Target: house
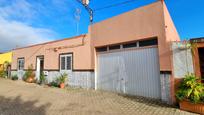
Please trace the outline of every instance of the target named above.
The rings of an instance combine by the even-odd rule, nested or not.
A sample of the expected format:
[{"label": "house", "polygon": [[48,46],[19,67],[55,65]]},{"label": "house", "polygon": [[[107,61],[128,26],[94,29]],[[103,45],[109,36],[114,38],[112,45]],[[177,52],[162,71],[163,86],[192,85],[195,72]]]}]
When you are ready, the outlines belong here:
[{"label": "house", "polygon": [[[186,41],[175,41],[171,43],[172,57],[172,68],[174,80],[174,88],[176,91],[178,87],[180,82],[185,76],[188,73],[194,73],[199,79],[203,79],[204,75],[204,61],[203,63],[204,58],[203,54],[204,44],[204,38],[191,38],[190,40]],[[203,84],[204,82],[203,80],[202,80],[201,81]]]},{"label": "house", "polygon": [[193,59],[195,71],[195,74],[201,78],[202,80],[203,78],[202,83],[204,83],[204,39],[203,37],[201,38],[194,38],[190,39],[191,43],[194,44],[193,53],[194,53],[193,55]]},{"label": "house", "polygon": [[7,52],[5,53],[1,53],[0,56],[0,70],[3,70],[7,68],[4,68],[5,64],[4,66],[5,62],[11,63],[12,61],[12,52]]},{"label": "house", "polygon": [[48,82],[50,82],[56,79],[56,77],[60,75],[60,73],[68,73],[69,77],[69,85],[89,88],[94,87],[94,78],[93,61],[92,57],[93,53],[91,53],[91,42],[90,35],[88,34],[86,35],[77,36],[75,37],[66,39],[39,44],[22,48],[18,48],[14,50],[13,49],[13,53],[12,74],[15,74],[19,76],[19,79],[22,79],[24,73],[28,68],[28,67],[32,65],[33,66],[32,70],[36,72],[36,77],[39,81],[40,77],[40,74],[42,71],[46,73],[47,78]]},{"label": "house", "polygon": [[175,102],[174,93],[174,75],[172,50],[172,41],[180,41],[180,39],[169,13],[165,4],[164,1],[158,1],[153,3],[133,10],[111,18],[94,24],[89,26],[89,31],[87,34],[61,40],[35,45],[22,48],[18,48],[13,50],[12,74],[17,74],[21,79],[26,69],[28,69],[29,65],[33,65],[33,69],[36,73],[36,78],[39,79],[40,72],[46,73],[48,81],[50,82],[61,73],[65,72],[69,74],[68,84],[72,86],[77,86],[87,88],[92,88],[111,91],[119,93],[123,93],[131,95],[136,95],[158,99],[171,104],[171,103]]}]

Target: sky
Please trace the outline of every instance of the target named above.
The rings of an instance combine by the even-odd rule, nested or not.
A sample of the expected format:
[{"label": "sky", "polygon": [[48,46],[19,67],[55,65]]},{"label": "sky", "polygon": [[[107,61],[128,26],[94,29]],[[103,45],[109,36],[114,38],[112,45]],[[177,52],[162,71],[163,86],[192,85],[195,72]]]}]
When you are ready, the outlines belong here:
[{"label": "sky", "polygon": [[[17,47],[21,47],[44,42],[66,38],[86,33],[88,32],[89,16],[87,12],[82,5],[74,0],[0,0],[0,52],[8,51],[12,49]],[[204,37],[204,10],[203,8],[204,0],[165,0],[165,1],[178,32],[182,40],[197,37]],[[94,23],[107,19],[120,14],[134,9],[154,2],[157,0],[90,0],[90,6],[94,11]],[[126,1],[132,1],[125,4],[121,4]],[[113,7],[104,8],[104,7],[112,5]],[[115,6],[115,4],[120,4]]]}]

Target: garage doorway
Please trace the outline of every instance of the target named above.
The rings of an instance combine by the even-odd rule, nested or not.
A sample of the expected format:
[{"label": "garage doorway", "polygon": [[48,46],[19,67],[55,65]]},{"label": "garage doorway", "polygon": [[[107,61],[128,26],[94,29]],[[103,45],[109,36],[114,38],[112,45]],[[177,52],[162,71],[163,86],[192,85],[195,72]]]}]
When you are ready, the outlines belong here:
[{"label": "garage doorway", "polygon": [[102,52],[97,54],[97,79],[96,81],[97,89],[105,90],[119,93],[123,93],[131,95],[135,95],[153,98],[157,99],[161,99],[161,92],[160,77],[159,62],[158,49],[157,47],[153,47],[151,48],[146,48],[127,50],[123,50],[115,52],[111,52],[107,53]]}]

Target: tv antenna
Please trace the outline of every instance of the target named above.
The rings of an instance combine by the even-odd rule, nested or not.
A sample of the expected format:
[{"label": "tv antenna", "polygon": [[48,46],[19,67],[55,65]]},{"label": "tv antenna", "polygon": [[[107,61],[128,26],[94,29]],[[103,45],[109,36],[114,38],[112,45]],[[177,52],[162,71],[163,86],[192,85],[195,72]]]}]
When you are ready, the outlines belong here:
[{"label": "tv antenna", "polygon": [[77,31],[77,35],[79,35],[79,26],[80,20],[81,10],[78,8],[76,8],[74,16],[75,18]]}]

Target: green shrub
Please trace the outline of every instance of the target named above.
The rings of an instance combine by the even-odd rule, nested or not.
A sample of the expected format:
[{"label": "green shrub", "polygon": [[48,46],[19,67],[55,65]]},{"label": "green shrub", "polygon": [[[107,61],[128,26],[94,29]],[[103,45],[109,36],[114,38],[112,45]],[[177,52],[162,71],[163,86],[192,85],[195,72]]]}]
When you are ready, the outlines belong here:
[{"label": "green shrub", "polygon": [[2,70],[0,70],[0,77],[5,78],[6,78],[7,75],[6,71]]},{"label": "green shrub", "polygon": [[14,75],[10,78],[13,80],[18,80],[18,76],[16,75]]},{"label": "green shrub", "polygon": [[55,79],[55,80],[48,84],[51,86],[55,87],[59,87],[59,86],[61,83],[65,83],[66,79],[68,75],[66,73],[60,74],[60,76]]},{"label": "green shrub", "polygon": [[52,81],[49,85],[55,87],[59,87],[59,85],[56,81]]},{"label": "green shrub", "polygon": [[194,74],[187,74],[184,79],[181,83],[179,87],[179,89],[176,94],[177,99],[181,100],[179,101],[185,100],[189,101],[193,103],[204,103],[204,85],[201,83],[199,81]]},{"label": "green shrub", "polygon": [[0,77],[5,78],[9,77],[8,76],[7,72],[7,68],[11,65],[8,61],[5,61],[2,65],[2,67],[0,71]]},{"label": "green shrub", "polygon": [[40,84],[44,84],[46,80],[46,78],[44,74],[45,73],[41,73],[40,78]]}]

